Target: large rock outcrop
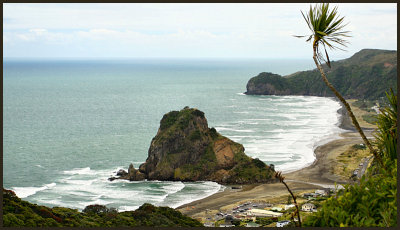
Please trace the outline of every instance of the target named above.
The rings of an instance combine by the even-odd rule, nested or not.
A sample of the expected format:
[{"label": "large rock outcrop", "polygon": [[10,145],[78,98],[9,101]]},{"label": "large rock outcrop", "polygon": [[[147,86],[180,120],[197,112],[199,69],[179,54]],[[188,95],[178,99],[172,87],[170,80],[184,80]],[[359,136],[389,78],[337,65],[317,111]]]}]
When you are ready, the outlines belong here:
[{"label": "large rock outcrop", "polygon": [[213,128],[209,128],[204,113],[196,109],[186,107],[180,111],[172,111],[164,115],[160,123],[160,127],[156,136],[152,139],[146,162],[139,166],[139,170],[134,169],[132,164],[127,173],[120,177],[121,179],[138,180],[146,179],[151,180],[184,181],[214,181],[223,184],[236,184],[261,183],[274,181],[274,169],[257,159],[253,159],[245,155],[243,146],[221,135]]}]

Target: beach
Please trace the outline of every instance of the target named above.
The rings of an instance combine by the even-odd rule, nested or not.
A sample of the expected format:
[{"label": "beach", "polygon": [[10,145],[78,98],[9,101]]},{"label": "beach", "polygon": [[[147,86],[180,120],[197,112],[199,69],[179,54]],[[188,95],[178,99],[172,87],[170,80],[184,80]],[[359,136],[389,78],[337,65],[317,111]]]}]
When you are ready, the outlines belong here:
[{"label": "beach", "polygon": [[[345,184],[353,182],[348,178],[344,178],[338,175],[333,174],[333,169],[337,164],[336,157],[354,144],[361,144],[362,140],[358,133],[354,128],[346,110],[343,107],[337,112],[341,115],[339,127],[346,130],[346,132],[340,133],[338,138],[322,145],[318,146],[315,150],[315,161],[310,165],[299,170],[283,174],[286,182],[292,191],[296,194],[302,193],[325,187],[334,187],[335,183],[340,184]],[[287,200],[288,192],[285,186],[281,183],[273,183],[271,184],[261,184],[245,185],[240,189],[233,189],[234,185],[227,186],[224,191],[219,192],[203,199],[192,202],[181,206],[176,209],[194,218],[205,218],[207,214],[221,212],[228,210],[241,203],[249,201],[260,201],[273,203]],[[369,127],[365,129],[364,121],[361,121],[360,124],[368,138],[372,138],[372,132],[374,130]]]}]

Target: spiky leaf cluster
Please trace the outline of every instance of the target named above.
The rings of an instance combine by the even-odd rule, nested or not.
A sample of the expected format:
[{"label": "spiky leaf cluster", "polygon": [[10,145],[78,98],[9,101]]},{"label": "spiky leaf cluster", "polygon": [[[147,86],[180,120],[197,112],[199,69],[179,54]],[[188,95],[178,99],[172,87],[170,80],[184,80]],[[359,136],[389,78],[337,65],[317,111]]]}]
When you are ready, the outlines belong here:
[{"label": "spiky leaf cluster", "polygon": [[[325,61],[330,68],[330,62],[328,54],[326,50],[326,46],[332,49],[337,49],[344,50],[340,46],[346,47],[346,43],[349,43],[343,38],[350,37],[349,32],[351,31],[343,31],[343,28],[348,24],[344,24],[344,17],[339,17],[337,10],[337,5],[331,11],[329,8],[329,3],[324,3],[322,4],[316,4],[313,8],[311,5],[309,11],[305,13],[301,12],[312,34],[303,36],[294,36],[300,38],[304,37],[308,37],[306,41],[309,42],[313,41],[313,47],[316,51],[318,60],[321,64],[321,61]],[[320,45],[323,45],[325,53],[326,61],[320,51]]]}]

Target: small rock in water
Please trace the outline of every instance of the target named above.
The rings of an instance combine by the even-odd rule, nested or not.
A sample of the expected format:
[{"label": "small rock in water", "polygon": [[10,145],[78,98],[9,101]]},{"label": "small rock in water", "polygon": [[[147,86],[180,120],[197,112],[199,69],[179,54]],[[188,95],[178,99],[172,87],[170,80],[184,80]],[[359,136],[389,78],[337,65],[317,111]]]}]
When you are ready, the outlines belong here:
[{"label": "small rock in water", "polygon": [[121,169],[117,172],[117,174],[115,175],[120,176],[125,176],[129,174],[125,171],[126,170]]}]

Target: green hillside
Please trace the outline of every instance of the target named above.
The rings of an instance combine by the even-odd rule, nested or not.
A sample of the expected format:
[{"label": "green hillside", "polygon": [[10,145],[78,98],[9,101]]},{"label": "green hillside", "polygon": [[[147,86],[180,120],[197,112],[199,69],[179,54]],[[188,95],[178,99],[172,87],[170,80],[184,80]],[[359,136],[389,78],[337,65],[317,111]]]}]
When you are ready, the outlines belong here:
[{"label": "green hillside", "polygon": [[[391,87],[395,92],[397,89],[397,51],[370,49],[364,49],[347,59],[331,62],[332,67],[330,70],[325,64],[323,67],[329,80],[338,91],[346,98],[374,100],[384,97],[387,90]],[[302,71],[286,76],[282,76],[270,73],[261,73],[257,76],[250,79],[247,85],[247,90],[246,94],[251,95],[299,95],[322,96],[334,96],[330,90],[321,79],[320,72],[316,69],[308,71]]]}]

